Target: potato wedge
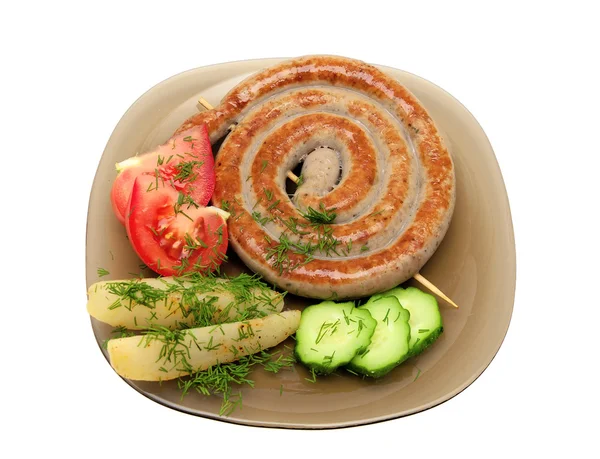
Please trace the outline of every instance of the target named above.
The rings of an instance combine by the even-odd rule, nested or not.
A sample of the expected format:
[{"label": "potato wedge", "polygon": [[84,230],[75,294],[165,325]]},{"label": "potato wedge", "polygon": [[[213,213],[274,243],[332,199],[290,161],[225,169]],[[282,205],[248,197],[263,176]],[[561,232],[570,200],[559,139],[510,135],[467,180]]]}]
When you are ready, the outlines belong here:
[{"label": "potato wedge", "polygon": [[295,309],[255,319],[200,328],[171,331],[165,329],[142,336],[113,339],[108,342],[108,351],[111,365],[120,376],[131,380],[162,381],[174,379],[198,371],[205,370],[216,364],[232,362],[242,357],[277,345],[295,332],[299,325],[301,313]]},{"label": "potato wedge", "polygon": [[235,278],[227,279],[193,276],[182,278],[168,277],[97,282],[89,287],[88,294],[87,312],[93,317],[115,327],[121,326],[132,330],[149,328],[149,326],[163,326],[171,329],[194,326],[202,326],[234,320],[245,312],[245,317],[255,317],[280,312],[283,307],[283,295],[269,288],[255,277],[242,275]]}]

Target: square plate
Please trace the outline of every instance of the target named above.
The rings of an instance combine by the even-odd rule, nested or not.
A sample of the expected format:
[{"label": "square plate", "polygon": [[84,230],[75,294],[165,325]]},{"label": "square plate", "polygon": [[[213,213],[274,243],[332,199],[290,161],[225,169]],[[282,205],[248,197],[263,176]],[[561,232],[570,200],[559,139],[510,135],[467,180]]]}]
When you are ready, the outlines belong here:
[{"label": "square plate", "polygon": [[[243,407],[226,417],[218,415],[222,398],[192,393],[182,397],[175,381],[159,383],[125,381],[143,395],[166,406],[192,414],[248,425],[295,428],[329,428],[359,425],[400,417],[430,408],[451,398],[469,386],[487,367],[500,347],[509,326],[514,300],[516,270],[514,236],[507,195],[501,174],[489,141],[479,124],[463,105],[442,89],[419,77],[393,68],[377,66],[406,86],[428,110],[444,137],[454,159],[457,185],[456,205],[451,225],[440,247],[420,272],[461,306],[457,311],[440,301],[445,330],[438,341],[424,353],[407,361],[379,380],[365,380],[342,371],[327,377],[319,377],[315,383],[305,380],[310,374],[298,363],[294,369],[272,374],[259,369],[250,374],[256,386],[242,388]],[[249,75],[284,59],[260,59],[220,64],[191,70],[172,77],[155,86],[138,99],[121,119],[109,140],[97,170],[90,198],[87,229],[86,265],[87,287],[98,280],[97,267],[105,268],[111,273],[100,280],[127,279],[140,272],[140,261],[129,245],[124,228],[113,215],[109,196],[115,173],[115,163],[164,143],[186,118],[198,111],[197,98],[201,95],[214,106],[235,85]],[[92,319],[92,327],[99,344],[109,337],[112,327]],[[286,298],[286,310],[318,302],[291,296]],[[246,270],[241,262],[233,255],[224,270],[230,274]],[[146,276],[152,276],[150,271],[141,271]]]}]

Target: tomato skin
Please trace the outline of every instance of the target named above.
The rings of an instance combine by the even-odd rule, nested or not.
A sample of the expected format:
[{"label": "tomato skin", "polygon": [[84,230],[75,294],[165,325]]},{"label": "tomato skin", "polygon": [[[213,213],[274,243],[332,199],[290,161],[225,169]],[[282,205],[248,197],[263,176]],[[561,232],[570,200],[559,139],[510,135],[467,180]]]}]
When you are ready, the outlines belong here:
[{"label": "tomato skin", "polygon": [[[116,217],[122,224],[126,224],[127,208],[135,179],[141,175],[147,175],[156,178],[157,172],[161,180],[171,181],[175,187],[186,191],[199,206],[205,206],[210,202],[215,186],[214,159],[206,125],[201,125],[193,127],[178,135],[174,136],[165,143],[152,151],[126,160],[116,165],[124,168],[118,173],[111,189],[111,204]],[[177,180],[181,167],[186,165],[191,166],[193,161],[194,180]]]},{"label": "tomato skin", "polygon": [[115,215],[120,222],[125,226],[125,218],[132,187],[136,177],[140,174],[143,169],[138,167],[132,167],[126,169],[119,173],[111,189],[111,204]]},{"label": "tomato skin", "polygon": [[195,271],[205,272],[214,271],[224,261],[228,243],[227,223],[222,216],[210,207],[201,207],[185,204],[179,206],[180,211],[176,212],[177,199],[183,194],[169,184],[161,185],[156,189],[148,190],[155,181],[154,176],[142,175],[135,179],[128,206],[126,228],[131,245],[142,261],[152,270],[163,276],[181,275],[186,272]]}]

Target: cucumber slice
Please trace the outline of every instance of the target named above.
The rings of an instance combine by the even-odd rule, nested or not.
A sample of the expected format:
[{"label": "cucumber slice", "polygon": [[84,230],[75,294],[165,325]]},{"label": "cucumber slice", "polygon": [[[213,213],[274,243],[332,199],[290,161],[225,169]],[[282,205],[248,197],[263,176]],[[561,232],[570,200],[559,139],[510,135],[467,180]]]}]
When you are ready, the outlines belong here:
[{"label": "cucumber slice", "polygon": [[442,319],[436,298],[432,295],[424,292],[414,287],[409,287],[405,289],[401,288],[396,288],[375,296],[386,296],[393,295],[398,299],[403,308],[407,309],[410,314],[409,324],[411,329],[411,335],[409,344],[410,350],[410,357],[419,354],[434,342],[440,336],[443,331],[443,324]]},{"label": "cucumber slice", "polygon": [[358,308],[368,310],[373,318],[378,322],[370,344],[364,353],[355,356],[349,364],[347,368],[364,375],[374,377],[382,377],[409,357],[410,328],[409,323],[410,313],[403,308],[395,295],[386,297],[372,298],[364,305]]},{"label": "cucumber slice", "polygon": [[348,364],[357,353],[365,351],[371,341],[377,322],[371,316],[367,309],[357,309],[353,302],[337,303],[329,300],[315,305],[309,306],[303,310],[299,326],[296,332],[296,339],[295,354],[299,361],[317,373],[322,374],[329,374],[339,367]]}]

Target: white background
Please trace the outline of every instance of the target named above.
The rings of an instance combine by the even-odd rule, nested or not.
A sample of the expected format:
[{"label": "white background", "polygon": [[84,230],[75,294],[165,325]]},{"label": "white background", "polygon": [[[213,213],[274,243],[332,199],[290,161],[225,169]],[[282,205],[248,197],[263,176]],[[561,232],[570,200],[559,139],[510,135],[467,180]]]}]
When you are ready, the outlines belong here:
[{"label": "white background", "polygon": [[[209,457],[210,453],[224,457],[351,456],[376,457],[386,451],[395,457],[499,457],[509,455],[592,457],[596,441],[598,407],[598,284],[599,141],[599,26],[590,2],[475,2],[384,2],[380,1],[218,2],[204,2],[10,2],[0,7],[2,174],[2,253],[1,379],[2,457],[28,457],[32,454],[68,457]],[[312,53],[339,54],[407,70],[434,82],[454,95],[474,114],[490,138],[504,176],[512,208],[517,244],[518,279],[514,314],[506,340],[492,364],[472,386],[446,404],[408,418],[357,428],[317,432],[259,429],[206,420],[169,410],[139,395],[112,372],[97,349],[85,310],[84,245],[88,199],[97,163],[114,126],[133,101],[152,86],[173,74],[198,66],[248,58],[303,55]]]}]

